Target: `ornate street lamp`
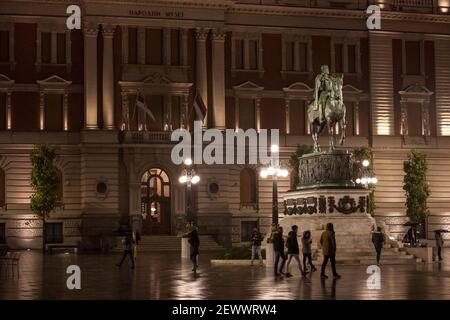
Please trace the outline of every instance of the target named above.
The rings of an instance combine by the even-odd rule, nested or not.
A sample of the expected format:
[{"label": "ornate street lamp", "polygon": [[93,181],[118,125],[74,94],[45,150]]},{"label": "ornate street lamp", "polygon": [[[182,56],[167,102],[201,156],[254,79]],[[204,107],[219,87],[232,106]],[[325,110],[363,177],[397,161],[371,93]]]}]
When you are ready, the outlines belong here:
[{"label": "ornate street lamp", "polygon": [[271,164],[268,168],[263,168],[260,172],[260,176],[263,178],[267,178],[268,176],[272,176],[272,225],[278,225],[278,177],[288,177],[288,171],[280,166],[277,154],[278,154],[279,150],[279,146],[275,144],[271,146]]},{"label": "ornate street lamp", "polygon": [[185,167],[183,170],[183,174],[179,178],[179,183],[186,184],[187,188],[187,219],[188,223],[194,222],[193,205],[193,199],[192,185],[197,184],[200,180],[200,176],[196,175],[195,171],[192,167],[192,159],[188,158],[184,160]]},{"label": "ornate street lamp", "polygon": [[368,186],[370,185],[374,185],[378,183],[378,181],[377,177],[373,176],[373,172],[369,169],[370,161],[366,159],[362,161],[362,165],[363,167],[361,173],[361,177],[358,177],[355,182],[358,184],[362,185],[366,188],[370,187]]}]

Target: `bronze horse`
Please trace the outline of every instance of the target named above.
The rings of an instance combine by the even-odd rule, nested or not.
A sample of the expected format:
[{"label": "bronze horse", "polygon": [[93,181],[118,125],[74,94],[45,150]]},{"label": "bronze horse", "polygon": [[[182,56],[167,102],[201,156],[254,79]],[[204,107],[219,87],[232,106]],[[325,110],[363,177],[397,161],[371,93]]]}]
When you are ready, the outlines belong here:
[{"label": "bronze horse", "polygon": [[[325,126],[326,125],[328,129],[329,141],[329,149],[330,151],[334,150],[335,144],[335,131],[336,123],[339,123],[341,135],[339,144],[343,146],[345,139],[346,119],[346,108],[343,99],[342,89],[343,85],[343,74],[332,74],[332,85],[330,94],[326,100],[324,106],[320,105],[317,111],[314,107],[314,101],[308,105],[308,114],[309,122],[312,128],[312,136],[314,143],[314,152],[320,152],[321,150],[318,140],[320,134]],[[324,114],[323,115],[324,121],[320,122],[320,113],[323,109]]]}]

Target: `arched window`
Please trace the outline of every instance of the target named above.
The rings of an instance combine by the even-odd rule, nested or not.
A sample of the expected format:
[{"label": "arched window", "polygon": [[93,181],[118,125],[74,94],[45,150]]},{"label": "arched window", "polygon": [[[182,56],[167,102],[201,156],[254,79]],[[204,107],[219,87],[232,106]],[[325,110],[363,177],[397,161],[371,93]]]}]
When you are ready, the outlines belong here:
[{"label": "arched window", "polygon": [[6,185],[5,172],[4,170],[0,168],[0,207],[2,207],[5,205],[6,201]]},{"label": "arched window", "polygon": [[241,208],[250,207],[256,209],[257,203],[256,180],[256,175],[254,170],[250,168],[243,168],[240,173],[240,200]]}]

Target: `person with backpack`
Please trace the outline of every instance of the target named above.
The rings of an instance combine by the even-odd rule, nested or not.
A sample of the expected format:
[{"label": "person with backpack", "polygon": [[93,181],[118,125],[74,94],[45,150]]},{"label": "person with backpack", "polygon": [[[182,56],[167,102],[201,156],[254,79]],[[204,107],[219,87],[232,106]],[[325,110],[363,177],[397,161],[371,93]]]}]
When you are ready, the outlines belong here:
[{"label": "person with backpack", "polygon": [[288,259],[286,267],[286,276],[288,277],[292,277],[292,274],[288,271],[290,271],[290,264],[293,258],[297,261],[299,270],[302,276],[305,277],[307,273],[303,269],[300,261],[299,254],[299,247],[297,237],[298,225],[294,225],[290,228],[293,229],[289,232],[288,237],[286,242],[286,246],[288,250]]},{"label": "person with backpack", "polygon": [[191,230],[189,234],[189,237],[188,241],[190,245],[190,260],[192,261],[193,267],[192,271],[195,273],[198,268],[198,258],[200,242],[199,236],[196,227],[192,225]]},{"label": "person with backpack", "polygon": [[252,241],[252,246],[251,250],[252,250],[251,260],[251,264],[253,267],[253,263],[256,255],[257,255],[261,266],[263,262],[261,251],[261,243],[263,239],[262,235],[256,227],[253,230],[251,241]]},{"label": "person with backpack", "polygon": [[117,265],[120,269],[122,265],[127,256],[129,256],[131,263],[131,269],[135,269],[135,262],[133,250],[134,250],[134,246],[133,237],[131,233],[128,233],[122,241],[124,248],[123,256],[119,264],[117,264]]}]

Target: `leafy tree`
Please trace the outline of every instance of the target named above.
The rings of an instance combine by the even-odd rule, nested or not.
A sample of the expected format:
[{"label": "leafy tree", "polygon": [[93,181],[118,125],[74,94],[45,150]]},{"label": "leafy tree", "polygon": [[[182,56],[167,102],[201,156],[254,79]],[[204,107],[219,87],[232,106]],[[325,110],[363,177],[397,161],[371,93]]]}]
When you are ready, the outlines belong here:
[{"label": "leafy tree", "polygon": [[291,169],[291,189],[295,189],[299,182],[299,158],[304,155],[313,152],[313,147],[311,146],[302,145],[302,146],[298,145],[295,152],[292,154],[289,160],[289,166]]},{"label": "leafy tree", "polygon": [[31,210],[41,218],[42,218],[43,228],[43,250],[45,250],[45,221],[49,214],[55,207],[57,201],[58,191],[58,185],[59,179],[57,169],[54,164],[54,160],[56,155],[54,150],[45,145],[36,145],[31,155],[32,170],[31,175],[31,185],[34,191],[33,195],[31,197]]},{"label": "leafy tree", "polygon": [[406,193],[406,203],[405,203],[407,210],[406,212],[412,221],[420,224],[424,223],[429,212],[427,205],[427,200],[430,194],[430,189],[426,179],[427,165],[426,155],[416,150],[411,150],[408,154],[408,159],[403,164],[403,168],[405,175],[403,180],[404,184],[403,189]]},{"label": "leafy tree", "polygon": [[[355,160],[353,163],[354,167],[353,168],[353,179],[355,180],[362,177],[364,170],[368,171],[369,175],[375,176],[373,164],[373,152],[371,148],[363,146],[364,147],[355,148],[353,151],[353,155]],[[370,190],[368,201],[368,211],[372,216],[374,213],[376,208],[375,199],[375,190],[376,188],[374,184],[369,184],[369,192]],[[369,161],[369,166],[365,169],[362,163],[364,159]]]}]

